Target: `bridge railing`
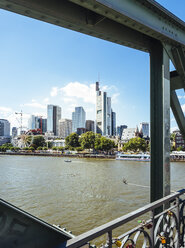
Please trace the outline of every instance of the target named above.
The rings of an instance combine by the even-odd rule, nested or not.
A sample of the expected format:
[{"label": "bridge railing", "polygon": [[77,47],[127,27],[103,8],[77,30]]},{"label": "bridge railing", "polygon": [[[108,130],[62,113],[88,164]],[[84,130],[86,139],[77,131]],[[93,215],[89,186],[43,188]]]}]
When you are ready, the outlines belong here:
[{"label": "bridge railing", "polygon": [[[103,246],[105,247],[112,248],[113,245],[118,247],[125,248],[129,248],[136,247],[151,247],[184,247],[185,215],[184,217],[185,200],[182,199],[185,189],[184,189],[177,192],[175,192],[161,199],[149,204],[121,217],[107,223],[103,225],[93,229],[74,238],[67,241],[67,248],[74,248],[81,247],[87,244],[91,241],[107,233],[107,240]],[[114,239],[113,234],[114,229],[124,225],[139,217],[140,217],[144,214],[150,214],[150,219],[141,221],[136,227],[119,236]]]}]

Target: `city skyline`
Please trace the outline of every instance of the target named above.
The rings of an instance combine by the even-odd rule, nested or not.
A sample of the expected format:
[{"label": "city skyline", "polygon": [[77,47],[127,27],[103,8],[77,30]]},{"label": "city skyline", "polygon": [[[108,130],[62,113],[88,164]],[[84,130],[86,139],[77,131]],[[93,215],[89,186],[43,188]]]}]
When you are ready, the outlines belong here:
[{"label": "city skyline", "polygon": [[[9,120],[11,124],[11,128],[14,126],[20,126],[20,116],[14,114],[23,110],[23,127],[27,125],[27,121],[30,115],[41,116],[47,117],[47,104],[59,105],[63,109],[62,118],[71,118],[71,114],[76,106],[83,106],[87,115],[87,119],[95,120],[95,82],[99,79],[101,86],[101,90],[107,92],[112,99],[112,105],[117,117],[117,126],[125,124],[130,127],[134,127],[141,122],[149,122],[149,90],[150,85],[149,74],[149,55],[145,53],[128,48],[82,34],[69,30],[9,12],[0,9],[2,37],[0,42],[1,46],[1,62],[0,60],[1,72],[0,79],[2,86],[6,85],[9,87],[3,87],[3,92],[0,103],[0,117]],[[180,2],[178,7],[175,0],[169,1],[162,0],[158,2],[171,11],[183,20],[185,20],[185,16],[183,10],[185,6],[185,2]],[[184,111],[185,111],[185,100],[182,91],[178,91],[179,98]],[[177,126],[172,115],[171,122],[171,128],[176,128]]]}]

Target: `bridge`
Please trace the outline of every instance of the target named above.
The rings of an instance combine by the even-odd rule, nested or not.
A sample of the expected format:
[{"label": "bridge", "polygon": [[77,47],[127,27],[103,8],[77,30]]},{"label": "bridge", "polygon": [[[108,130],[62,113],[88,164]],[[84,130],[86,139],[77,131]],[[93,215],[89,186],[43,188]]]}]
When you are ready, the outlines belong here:
[{"label": "bridge", "polygon": [[[10,11],[46,22],[73,30],[92,36],[125,46],[146,52],[150,54],[150,123],[151,131],[150,135],[151,139],[151,188],[150,193],[151,203],[170,194],[170,106],[182,134],[185,139],[185,118],[175,90],[185,88],[185,23],[153,0],[54,0],[0,0],[0,7],[6,10]],[[176,71],[170,71],[169,64],[171,59]]]}]

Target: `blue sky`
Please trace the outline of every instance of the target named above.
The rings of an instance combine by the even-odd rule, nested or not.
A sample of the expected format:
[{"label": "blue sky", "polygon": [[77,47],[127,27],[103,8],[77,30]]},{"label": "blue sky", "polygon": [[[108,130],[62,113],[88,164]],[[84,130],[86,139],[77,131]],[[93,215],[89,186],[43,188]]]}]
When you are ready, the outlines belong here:
[{"label": "blue sky", "polygon": [[[112,98],[112,106],[117,115],[117,125],[125,124],[132,128],[144,121],[149,122],[149,56],[147,53],[142,52],[105,41],[85,35],[26,17],[2,10],[0,10],[0,28],[1,32],[0,47],[0,82],[1,86],[0,109],[0,118],[6,118],[11,122],[11,126],[19,126],[19,118],[15,115],[15,111],[19,112],[23,110],[23,125],[27,127],[27,120],[30,114],[46,116],[47,112],[46,107],[48,103],[52,104],[56,104],[62,107],[62,118],[71,118],[71,114],[76,106],[83,106],[86,112],[87,119],[94,119],[95,115],[94,111],[95,95],[94,84],[100,78],[100,87],[107,92]],[[157,1],[185,21],[185,0],[178,0],[178,5],[176,0],[162,0]],[[182,91],[179,91],[180,100],[185,112],[185,99]],[[174,128],[177,126],[172,115],[171,122],[171,127]]]}]

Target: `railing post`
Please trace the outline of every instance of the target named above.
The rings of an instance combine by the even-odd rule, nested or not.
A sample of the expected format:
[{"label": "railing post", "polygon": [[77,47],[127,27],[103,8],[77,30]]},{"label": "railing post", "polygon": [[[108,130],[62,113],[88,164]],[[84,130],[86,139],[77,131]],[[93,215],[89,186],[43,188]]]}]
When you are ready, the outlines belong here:
[{"label": "railing post", "polygon": [[111,248],[112,248],[112,230],[108,232],[108,247]]},{"label": "railing post", "polygon": [[152,248],[154,248],[154,237],[155,223],[154,214],[154,210],[152,210],[151,213],[152,226],[150,235],[152,244]]},{"label": "railing post", "polygon": [[176,209],[177,213],[176,211],[177,220],[178,224],[177,222],[177,231],[178,235],[177,242],[177,247],[179,248],[180,246],[180,208],[179,203],[180,205],[179,197],[177,197],[176,200],[176,205],[177,205]]}]

